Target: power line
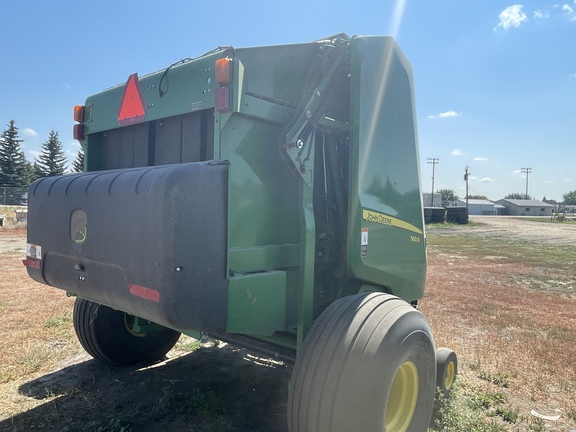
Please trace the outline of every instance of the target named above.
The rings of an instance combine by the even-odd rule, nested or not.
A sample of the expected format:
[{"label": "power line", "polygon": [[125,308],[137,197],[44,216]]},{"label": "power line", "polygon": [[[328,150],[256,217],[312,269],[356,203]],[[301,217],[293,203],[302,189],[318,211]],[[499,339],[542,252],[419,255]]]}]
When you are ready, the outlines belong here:
[{"label": "power line", "polygon": [[526,184],[525,199],[527,200],[529,199],[528,192],[528,177],[531,172],[532,168],[528,167],[524,167],[522,168],[521,169],[521,173],[526,174]]},{"label": "power line", "polygon": [[435,165],[439,163],[439,158],[427,158],[427,163],[432,165],[433,172],[432,173],[432,186],[431,203],[431,207],[434,207],[434,189],[435,169]]}]

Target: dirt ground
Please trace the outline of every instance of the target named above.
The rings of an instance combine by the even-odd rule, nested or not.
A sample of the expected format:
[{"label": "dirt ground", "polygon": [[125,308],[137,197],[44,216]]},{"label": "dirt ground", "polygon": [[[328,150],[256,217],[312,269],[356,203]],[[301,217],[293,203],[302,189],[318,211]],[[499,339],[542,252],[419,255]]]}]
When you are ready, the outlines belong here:
[{"label": "dirt ground", "polygon": [[576,225],[557,223],[551,224],[535,222],[528,217],[522,218],[491,216],[471,216],[470,221],[480,224],[472,227],[464,225],[451,227],[451,231],[455,233],[465,231],[469,234],[484,236],[513,237],[524,240],[544,243],[570,245],[576,245]]},{"label": "dirt ground", "polygon": [[[38,284],[29,279],[21,262],[25,252],[25,230],[0,230],[0,318],[2,325],[0,344],[0,431],[145,431],[286,431],[285,421],[286,399],[291,366],[233,346],[209,341],[201,348],[191,353],[192,339],[182,340],[164,362],[145,368],[111,368],[92,360],[81,348],[72,330],[71,313],[73,299],[67,298],[62,291]],[[562,298],[568,312],[557,315],[557,297],[548,293],[527,293],[526,289],[508,282],[513,273],[526,270],[495,263],[490,267],[479,260],[450,257],[430,251],[426,296],[420,308],[431,322],[438,345],[451,347],[458,353],[461,373],[469,382],[485,383],[478,379],[478,367],[490,374],[497,370],[505,371],[510,378],[509,401],[520,410],[525,421],[522,426],[512,424],[508,430],[528,431],[532,410],[548,414],[562,413],[560,421],[546,421],[544,430],[569,432],[576,428],[576,423],[565,416],[574,406],[574,401],[564,399],[576,395],[575,383],[546,379],[522,361],[549,347],[526,346],[527,340],[519,336],[524,325],[540,326],[553,319],[561,321],[564,329],[572,334],[576,331],[576,298],[568,295]],[[576,225],[546,225],[517,219],[494,217],[471,218],[480,224],[469,227],[455,227],[453,233],[466,232],[472,235],[514,237],[525,240],[576,246]],[[512,323],[504,329],[498,327],[497,319],[507,318]],[[218,418],[221,424],[210,424],[210,418]],[[494,286],[505,288],[494,294]],[[122,429],[122,424],[130,424],[131,429]],[[499,333],[498,339],[487,337]],[[576,376],[572,370],[568,377]]]}]

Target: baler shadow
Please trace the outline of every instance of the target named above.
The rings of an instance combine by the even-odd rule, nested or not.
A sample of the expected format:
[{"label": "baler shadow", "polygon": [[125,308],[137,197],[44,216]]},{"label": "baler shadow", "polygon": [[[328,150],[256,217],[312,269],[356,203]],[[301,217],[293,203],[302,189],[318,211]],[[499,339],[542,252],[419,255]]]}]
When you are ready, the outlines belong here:
[{"label": "baler shadow", "polygon": [[93,360],[83,361],[20,385],[19,390],[20,395],[46,402],[34,408],[0,422],[0,431],[27,431],[31,430],[54,431],[183,431],[218,430],[243,431],[286,431],[286,402],[290,368],[281,363],[261,358],[246,350],[227,345],[218,347],[204,347],[195,352],[171,358],[157,364],[140,368],[114,368]]}]

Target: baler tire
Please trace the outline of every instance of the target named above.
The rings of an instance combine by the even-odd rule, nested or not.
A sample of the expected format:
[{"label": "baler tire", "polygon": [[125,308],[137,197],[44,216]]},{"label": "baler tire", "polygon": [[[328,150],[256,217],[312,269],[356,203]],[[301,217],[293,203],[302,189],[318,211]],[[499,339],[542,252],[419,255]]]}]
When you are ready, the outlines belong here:
[{"label": "baler tire", "polygon": [[434,343],[429,324],[425,317],[402,299],[383,293],[365,293],[336,300],[322,313],[312,326],[299,351],[292,375],[288,401],[288,424],[290,432],[340,432],[356,430],[366,432],[385,432],[426,431],[429,425],[434,405],[436,370]]},{"label": "baler tire", "polygon": [[444,398],[449,398],[455,381],[457,376],[458,365],[456,353],[448,348],[438,348],[436,351],[437,375],[437,386]]},{"label": "baler tire", "polygon": [[94,358],[110,365],[119,366],[128,366],[140,363],[151,363],[163,359],[168,351],[175,345],[182,333],[166,328],[152,334],[134,334],[128,327],[126,319],[129,315],[121,311],[83,299],[77,298],[74,305],[73,319],[75,332],[83,348]]}]

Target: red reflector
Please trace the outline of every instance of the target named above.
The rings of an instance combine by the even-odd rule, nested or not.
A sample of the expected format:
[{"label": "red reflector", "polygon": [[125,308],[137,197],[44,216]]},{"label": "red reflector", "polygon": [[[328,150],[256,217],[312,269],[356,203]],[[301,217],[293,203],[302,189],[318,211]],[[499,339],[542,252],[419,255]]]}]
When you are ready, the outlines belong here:
[{"label": "red reflector", "polygon": [[215,90],[215,110],[221,112],[227,112],[231,111],[231,89],[228,87],[220,87]]},{"label": "red reflector", "polygon": [[27,259],[22,261],[24,265],[24,266],[33,268],[40,269],[41,267],[41,262],[39,261],[33,260],[29,260]]},{"label": "red reflector", "polygon": [[141,286],[132,284],[128,284],[128,287],[131,294],[152,301],[159,302],[160,295],[159,291]]},{"label": "red reflector", "polygon": [[75,124],[73,127],[73,138],[79,141],[82,141],[84,138],[84,125],[82,124]]},{"label": "red reflector", "polygon": [[123,126],[143,121],[147,107],[137,73],[130,75],[126,83],[121,97],[117,115],[118,120],[120,125]]},{"label": "red reflector", "polygon": [[229,58],[221,58],[215,62],[215,74],[216,82],[221,85],[226,85],[232,83],[232,64],[233,60]]},{"label": "red reflector", "polygon": [[80,105],[76,105],[75,107],[74,105],[74,121],[79,122],[81,122],[80,123],[84,121],[84,106]]}]

